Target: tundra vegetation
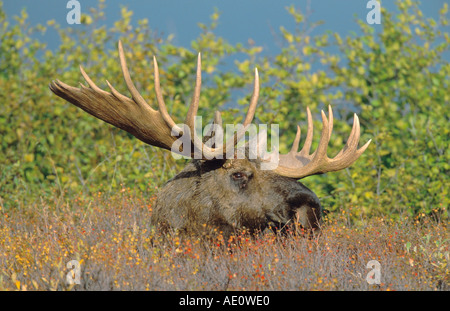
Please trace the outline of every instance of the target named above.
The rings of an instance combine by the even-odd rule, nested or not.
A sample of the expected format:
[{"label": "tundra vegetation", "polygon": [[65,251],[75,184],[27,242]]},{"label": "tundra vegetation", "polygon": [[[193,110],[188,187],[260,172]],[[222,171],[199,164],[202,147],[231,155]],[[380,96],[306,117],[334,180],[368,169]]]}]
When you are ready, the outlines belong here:
[{"label": "tundra vegetation", "polygon": [[[66,289],[79,290],[104,289],[137,289],[284,290],[289,289],[448,290],[449,277],[448,264],[449,257],[447,228],[449,196],[449,63],[444,57],[449,45],[447,4],[440,8],[438,19],[426,18],[414,1],[398,1],[396,13],[383,10],[382,30],[377,33],[364,21],[356,21],[360,31],[344,37],[332,32],[311,32],[315,27],[327,27],[310,21],[308,16],[292,6],[287,8],[297,26],[293,29],[280,28],[276,38],[282,50],[276,55],[266,55],[258,42],[232,44],[214,34],[221,13],[213,12],[210,25],[200,24],[201,32],[190,48],[174,45],[173,36],[158,33],[149,28],[147,20],[132,21],[132,12],[123,7],[121,17],[111,29],[103,26],[105,2],[100,0],[98,6],[82,17],[82,27],[65,28],[51,20],[45,25],[29,26],[26,11],[12,18],[6,16],[0,6],[0,237],[0,290]],[[149,72],[153,56],[157,54],[166,103],[173,117],[183,121],[194,89],[195,65],[198,50],[202,52],[203,82],[198,114],[211,121],[215,110],[221,110],[225,124],[243,121],[242,108],[250,102],[252,70],[257,67],[260,73],[260,96],[256,114],[259,123],[280,125],[280,152],[287,153],[294,138],[293,124],[306,124],[305,106],[314,113],[331,105],[336,115],[328,155],[337,154],[351,130],[352,113],[357,111],[362,129],[361,141],[372,139],[372,143],[356,164],[340,172],[309,177],[301,182],[316,193],[326,213],[320,235],[310,239],[288,234],[282,237],[270,232],[251,239],[244,231],[230,244],[220,239],[205,246],[198,238],[181,239],[177,234],[161,237],[151,224],[151,217],[159,187],[183,168],[188,160],[174,160],[169,152],[142,143],[129,134],[110,126],[55,96],[48,89],[49,81],[57,78],[71,85],[80,83],[79,64],[89,69],[90,77],[102,87],[105,78],[123,94],[127,93],[117,61],[116,43],[119,38],[127,48],[127,60],[135,83],[145,98],[154,99],[153,77]],[[366,282],[367,262],[374,259],[381,263],[381,285],[371,285]],[[67,285],[65,281],[70,259],[81,262],[81,285]],[[47,30],[59,33],[60,45],[51,50],[40,38]],[[223,63],[235,63],[235,70],[223,71]],[[320,118],[314,118],[314,128],[321,128]],[[318,134],[316,130],[312,150],[318,146]],[[230,101],[239,103],[228,110]]]}]

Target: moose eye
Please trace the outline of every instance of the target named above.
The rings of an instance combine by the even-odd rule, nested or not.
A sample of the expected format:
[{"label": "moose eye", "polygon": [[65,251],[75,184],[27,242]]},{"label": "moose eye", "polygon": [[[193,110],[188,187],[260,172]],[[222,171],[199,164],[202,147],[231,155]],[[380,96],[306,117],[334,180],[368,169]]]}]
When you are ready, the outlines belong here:
[{"label": "moose eye", "polygon": [[237,172],[232,174],[233,179],[237,180],[241,179],[245,177],[245,174],[241,172]]}]

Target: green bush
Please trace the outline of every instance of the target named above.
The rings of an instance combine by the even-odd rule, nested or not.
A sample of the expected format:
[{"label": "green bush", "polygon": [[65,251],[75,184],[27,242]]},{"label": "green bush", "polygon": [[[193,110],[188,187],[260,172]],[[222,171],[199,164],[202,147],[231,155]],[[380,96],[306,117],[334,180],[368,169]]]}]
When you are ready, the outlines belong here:
[{"label": "green bush", "polygon": [[[259,67],[261,82],[261,93],[257,116],[258,123],[280,123],[282,152],[286,152],[295,134],[295,126],[298,122],[305,129],[306,105],[315,113],[331,104],[336,115],[334,130],[330,143],[329,156],[341,149],[350,133],[354,111],[359,114],[362,130],[361,142],[372,139],[373,143],[355,165],[341,172],[309,177],[303,181],[321,197],[326,210],[351,209],[353,220],[375,215],[397,216],[446,213],[449,201],[449,88],[448,84],[449,64],[443,57],[449,46],[449,36],[442,29],[448,25],[447,4],[441,9],[438,21],[425,17],[414,1],[397,1],[398,15],[383,10],[382,32],[378,33],[368,24],[358,21],[362,34],[343,37],[331,32],[311,37],[310,30],[317,26],[293,6],[286,8],[298,24],[294,31],[281,27],[279,35],[283,45],[280,54],[269,57],[262,54],[262,48],[253,44],[231,44],[213,33],[220,14],[213,11],[210,25],[199,24],[202,32],[189,48],[173,45],[171,35],[164,37],[150,29],[146,19],[138,21],[136,27],[131,24],[133,12],[123,8],[121,18],[109,29],[99,25],[104,16],[105,1],[99,1],[99,7],[82,16],[82,28],[64,28],[51,20],[45,25],[29,26],[25,10],[12,24],[0,6],[0,167],[0,205],[6,209],[23,207],[43,197],[58,201],[100,192],[111,193],[126,188],[149,194],[182,167],[185,160],[175,162],[168,152],[144,144],[131,136],[96,119],[52,94],[47,87],[51,80],[58,79],[72,85],[84,82],[78,68],[81,64],[100,87],[106,87],[105,78],[122,93],[127,94],[121,75],[116,46],[119,38],[123,42],[134,81],[145,98],[153,105],[154,99],[151,59],[157,54],[165,98],[171,114],[179,121],[183,120],[194,84],[196,52],[201,50],[204,79],[199,114],[211,120],[214,111],[235,98],[244,110],[251,94],[243,95],[251,88],[253,67]],[[51,50],[33,34],[46,31],[49,27],[58,31],[61,43],[56,50]],[[236,108],[224,110],[224,122],[239,122],[244,114]],[[237,55],[241,61],[235,61],[236,71],[223,72],[220,65]],[[315,118],[315,128],[320,129],[320,118]],[[339,54],[330,52],[334,46],[339,49]],[[315,130],[315,145],[320,131]]]}]

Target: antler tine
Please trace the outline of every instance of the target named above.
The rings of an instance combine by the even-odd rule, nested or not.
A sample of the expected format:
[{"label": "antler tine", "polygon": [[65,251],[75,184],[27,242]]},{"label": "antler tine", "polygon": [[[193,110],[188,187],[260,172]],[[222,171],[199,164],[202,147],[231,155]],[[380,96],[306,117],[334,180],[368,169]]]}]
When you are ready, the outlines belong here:
[{"label": "antler tine", "polygon": [[253,91],[247,114],[244,120],[244,127],[250,124],[252,121],[254,117],[258,100],[259,96],[260,87],[259,84],[259,77],[258,70],[259,69],[255,68],[254,78],[254,82]]},{"label": "antler tine", "polygon": [[[129,99],[127,97],[123,95],[119,92],[112,86],[108,80],[106,80],[106,82],[111,91],[112,94],[118,99],[122,101],[126,101],[124,100]],[[151,109],[150,106],[149,108]]]},{"label": "antler tine", "polygon": [[215,124],[220,126],[221,128],[223,124],[223,123],[221,115],[221,112],[220,111],[216,111],[214,117],[214,122]]},{"label": "antler tine", "polygon": [[373,139],[369,139],[369,141],[355,152],[355,161],[363,152],[364,154],[364,152],[370,144],[372,140]]},{"label": "antler tine", "polygon": [[305,167],[306,171],[310,176],[316,170],[324,165],[327,160],[327,151],[330,133],[329,128],[329,122],[324,112],[322,110],[321,113],[323,126],[319,144],[316,150],[309,156],[310,162]]},{"label": "antler tine", "polygon": [[349,150],[353,151],[357,149],[358,144],[360,137],[360,124],[358,116],[357,116],[355,112],[354,117],[354,129],[352,137],[349,140],[349,146],[348,150]]},{"label": "antler tine", "polygon": [[194,146],[197,150],[202,151],[203,156],[209,159],[210,158],[216,157],[220,154],[224,154],[217,148],[209,148],[202,143],[201,139],[197,136],[195,126],[195,120],[197,113],[200,99],[201,89],[201,54],[199,51],[197,59],[196,76],[196,80],[195,84],[194,91],[185,121],[185,126],[189,128],[192,142]]},{"label": "antler tine", "polygon": [[[329,105],[328,108],[328,118],[329,116],[328,125],[328,139],[325,143],[327,146],[331,137],[333,126],[333,113],[331,107],[331,105]],[[317,148],[310,156],[310,158],[313,158],[315,155],[317,151]],[[324,114],[323,110],[322,112],[321,110],[322,115]],[[310,138],[312,141],[312,136]],[[323,137],[322,135],[321,138]]]},{"label": "antler tine", "polygon": [[362,148],[357,149],[360,136],[360,130],[359,119],[355,113],[353,127],[348,140],[344,148],[332,159],[328,158],[327,153],[328,144],[331,136],[333,124],[333,113],[330,105],[328,110],[329,116],[328,120],[323,110],[321,113],[323,126],[319,145],[313,154],[309,155],[309,149],[311,144],[313,128],[310,113],[308,108],[308,130],[306,142],[302,150],[297,153],[298,145],[300,137],[300,131],[298,128],[296,137],[289,153],[285,155],[280,155],[279,166],[274,170],[277,174],[288,177],[299,179],[310,175],[326,173],[327,172],[340,170],[349,166],[366,150],[371,141],[370,139]]},{"label": "antler tine", "polygon": [[259,79],[258,70],[255,68],[255,74],[253,92],[247,113],[245,118],[243,127],[241,130],[234,134],[233,139],[229,139],[225,145],[223,143],[214,148],[211,148],[201,143],[201,140],[195,135],[195,117],[198,107],[200,93],[201,79],[200,52],[199,54],[197,72],[196,84],[193,99],[190,106],[186,120],[186,124],[191,130],[192,141],[195,147],[203,152],[203,156],[208,159],[225,155],[236,145],[245,134],[245,132],[248,128],[254,117],[259,96]]},{"label": "antler tine", "polygon": [[370,145],[371,139],[363,146],[359,149],[357,149],[358,144],[360,135],[360,127],[358,115],[354,114],[354,118],[353,127],[351,133],[347,142],[345,146],[331,161],[331,165],[337,167],[337,168],[342,167],[347,167],[351,165],[366,149]]},{"label": "antler tine", "polygon": [[249,106],[243,125],[244,126],[240,132],[236,132],[234,135],[233,140],[233,145],[236,145],[241,138],[242,138],[253,119],[256,111],[257,103],[258,101],[260,88],[259,83],[259,74],[257,68],[255,68],[254,78],[253,91]]},{"label": "antler tine", "polygon": [[259,74],[257,68],[255,68],[254,78],[253,91],[248,110],[246,116],[244,120],[243,127],[239,132],[235,133],[233,138],[227,145],[224,150],[224,154],[232,147],[236,145],[244,135],[249,126],[253,119],[256,111],[257,104],[259,96],[260,87],[259,82]]},{"label": "antler tine", "polygon": [[337,155],[333,158],[337,159],[343,156],[349,152],[351,152],[348,150],[356,150],[359,138],[360,128],[359,119],[355,113],[354,116],[353,125],[348,139],[343,149],[341,149]]},{"label": "antler tine", "polygon": [[321,113],[323,125],[322,131],[320,139],[319,144],[315,152],[312,160],[311,163],[319,165],[320,164],[327,159],[327,151],[330,133],[329,130],[329,125],[328,120],[325,114],[322,109]]},{"label": "antler tine", "polygon": [[331,109],[331,105],[328,106],[329,123],[329,138],[330,140],[333,128],[333,120],[334,122],[332,107]]},{"label": "antler tine", "polygon": [[300,155],[304,157],[308,157],[312,143],[313,133],[313,127],[312,116],[309,107],[307,107],[307,118],[308,126],[306,139],[302,149],[299,153]]},{"label": "antler tine", "polygon": [[291,148],[290,153],[296,154],[298,149],[301,136],[301,129],[299,125],[297,125],[297,131],[296,136],[294,140]]},{"label": "antler tine", "polygon": [[333,169],[331,170],[336,171],[345,168],[351,165],[360,157],[370,144],[372,140],[371,138],[366,144],[357,150],[359,138],[359,134],[360,130],[358,117],[356,116],[354,123],[356,123],[355,129],[354,133],[351,133],[346,145],[331,161],[330,165]]},{"label": "antler tine", "polygon": [[162,117],[166,123],[172,130],[174,132],[178,135],[181,135],[183,131],[180,127],[178,127],[170,116],[168,112],[163,98],[161,89],[160,82],[159,70],[156,58],[157,57],[153,56],[154,72],[154,86],[158,105],[159,109],[160,112]]},{"label": "antler tine", "polygon": [[79,68],[81,73],[88,84],[93,90],[99,93],[108,94],[108,93],[99,88],[92,80],[84,70],[82,66],[80,64]]},{"label": "antler tine", "polygon": [[147,103],[143,98],[136,88],[130,76],[126,61],[122,43],[119,39],[118,46],[118,47],[120,63],[124,79],[128,89],[130,92],[134,101],[140,106],[143,107],[150,107]]},{"label": "antler tine", "polygon": [[190,129],[192,134],[195,130],[195,118],[197,114],[199,104],[201,89],[201,85],[202,81],[201,76],[201,53],[198,53],[197,61],[196,76],[196,80],[194,90],[194,92],[185,121],[185,123]]}]

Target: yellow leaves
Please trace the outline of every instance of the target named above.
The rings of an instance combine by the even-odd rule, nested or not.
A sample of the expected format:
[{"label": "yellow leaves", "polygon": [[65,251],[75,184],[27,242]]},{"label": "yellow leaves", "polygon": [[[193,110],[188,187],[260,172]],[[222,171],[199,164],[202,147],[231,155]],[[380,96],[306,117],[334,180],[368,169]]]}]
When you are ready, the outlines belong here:
[{"label": "yellow leaves", "polygon": [[350,86],[353,87],[357,87],[361,84],[360,83],[359,79],[355,77],[351,77],[349,81]]},{"label": "yellow leaves", "polygon": [[402,130],[406,130],[409,126],[408,121],[407,123],[404,119],[400,119],[396,121],[395,124],[396,125],[398,129]]},{"label": "yellow leaves", "polygon": [[354,61],[355,61],[356,53],[356,51],[352,49],[349,53],[348,56],[349,60]]},{"label": "yellow leaves", "polygon": [[143,155],[138,151],[137,151],[133,153],[132,158],[137,159],[139,159],[143,157]]},{"label": "yellow leaves", "polygon": [[317,73],[315,73],[311,75],[311,82],[313,85],[317,84],[318,80],[318,76]]},{"label": "yellow leaves", "polygon": [[216,11],[210,16],[211,20],[216,21],[218,20],[220,16],[220,12],[218,11]]},{"label": "yellow leaves", "polygon": [[439,10],[439,14],[442,16],[445,16],[448,11],[448,3],[444,2],[443,7]]},{"label": "yellow leaves", "polygon": [[301,62],[299,63],[298,63],[296,67],[298,72],[309,71],[311,67],[312,66],[308,63],[305,63]]},{"label": "yellow leaves", "polygon": [[81,16],[80,20],[82,24],[88,25],[92,24],[93,20],[91,16],[86,14],[81,14]]},{"label": "yellow leaves", "polygon": [[133,14],[133,11],[129,10],[124,6],[121,9],[121,15],[123,19],[130,19]]},{"label": "yellow leaves", "polygon": [[207,66],[205,71],[208,73],[213,73],[215,70],[215,66],[209,65]]},{"label": "yellow leaves", "polygon": [[28,162],[29,163],[34,161],[34,154],[25,154],[24,157],[25,162]]},{"label": "yellow leaves", "polygon": [[72,181],[69,186],[70,188],[70,189],[74,190],[78,189],[79,185],[78,182],[74,181]]},{"label": "yellow leaves", "polygon": [[370,191],[368,191],[364,193],[364,198],[369,199],[373,199],[375,196],[374,192]]},{"label": "yellow leaves", "polygon": [[364,75],[365,71],[365,68],[363,66],[359,66],[357,69],[357,73],[360,75]]},{"label": "yellow leaves", "polygon": [[395,177],[396,173],[397,175],[397,170],[395,169],[387,169],[383,171],[383,175],[384,173],[387,177],[391,178]]},{"label": "yellow leaves", "polygon": [[33,286],[35,290],[39,290],[39,286],[37,282],[34,280],[31,281]]},{"label": "yellow leaves", "polygon": [[16,48],[19,49],[20,49],[24,46],[25,42],[23,40],[19,39],[17,40],[16,41]]},{"label": "yellow leaves", "polygon": [[343,43],[343,41],[341,37],[338,33],[334,33],[334,36],[338,45],[342,45]]},{"label": "yellow leaves", "polygon": [[23,137],[24,131],[22,128],[17,128],[16,131],[17,137],[19,140]]},{"label": "yellow leaves", "polygon": [[292,43],[294,41],[294,37],[293,34],[289,33],[286,33],[284,36],[286,40],[290,43]]},{"label": "yellow leaves", "polygon": [[237,65],[238,69],[242,72],[247,72],[249,71],[250,61],[251,60],[246,60],[242,62],[238,62]]},{"label": "yellow leaves", "polygon": [[[14,272],[13,272],[10,277],[12,282],[15,286],[18,291],[25,291],[27,290],[27,286],[26,285],[21,283],[20,280],[17,279],[17,274]],[[0,281],[2,280],[0,277]],[[0,283],[0,287],[1,289],[1,285]]]},{"label": "yellow leaves", "polygon": [[322,103],[327,103],[328,101],[328,99],[326,95],[322,93],[318,95],[318,101]]},{"label": "yellow leaves", "polygon": [[357,203],[359,200],[358,195],[356,194],[350,194],[350,202],[355,203]]},{"label": "yellow leaves", "polygon": [[304,46],[302,50],[302,53],[306,56],[310,55],[312,51],[312,48],[309,46]]},{"label": "yellow leaves", "polygon": [[263,47],[261,46],[255,46],[251,47],[248,51],[249,56],[250,55],[254,55],[262,52],[263,51]]}]

